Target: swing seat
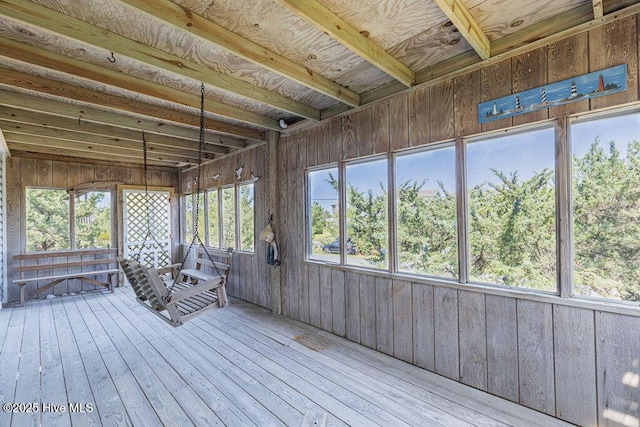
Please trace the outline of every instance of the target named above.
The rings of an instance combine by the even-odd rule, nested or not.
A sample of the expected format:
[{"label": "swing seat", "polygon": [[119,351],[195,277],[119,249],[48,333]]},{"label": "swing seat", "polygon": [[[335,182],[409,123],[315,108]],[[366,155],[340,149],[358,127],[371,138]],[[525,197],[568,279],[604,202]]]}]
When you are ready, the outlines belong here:
[{"label": "swing seat", "polygon": [[224,307],[229,305],[221,276],[207,281],[202,281],[195,285],[181,282],[174,283],[164,282],[156,269],[143,267],[138,262],[118,256],[117,259],[136,295],[137,301],[159,317],[175,327],[179,326],[192,317],[212,308]]}]

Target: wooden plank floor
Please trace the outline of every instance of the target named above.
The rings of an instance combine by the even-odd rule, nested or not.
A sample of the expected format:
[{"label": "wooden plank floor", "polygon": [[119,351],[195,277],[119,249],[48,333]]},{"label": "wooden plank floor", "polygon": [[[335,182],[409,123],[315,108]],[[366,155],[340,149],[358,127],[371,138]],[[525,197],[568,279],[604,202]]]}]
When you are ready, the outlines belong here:
[{"label": "wooden plank floor", "polygon": [[175,426],[244,426],[313,425],[314,420],[325,420],[331,426],[431,426],[566,425],[540,413],[457,383],[294,320],[274,315],[259,307],[234,299],[230,307],[204,313],[179,328],[173,328],[137,304],[130,289],[120,288],[114,293],[96,292],[47,300],[29,301],[25,307],[4,308],[0,312],[0,402],[30,404],[17,409],[33,409],[30,413],[0,411],[0,425],[90,426],[94,425]]}]

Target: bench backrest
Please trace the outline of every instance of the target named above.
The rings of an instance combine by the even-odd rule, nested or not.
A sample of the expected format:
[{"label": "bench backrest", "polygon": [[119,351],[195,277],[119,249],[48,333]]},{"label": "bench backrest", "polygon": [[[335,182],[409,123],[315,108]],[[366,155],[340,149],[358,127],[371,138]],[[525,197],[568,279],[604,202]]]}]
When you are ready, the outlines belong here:
[{"label": "bench backrest", "polygon": [[[227,249],[207,248],[206,253],[203,247],[198,247],[196,254],[195,265],[196,269],[209,273],[217,274],[218,270],[226,279],[228,275],[231,264],[233,249],[231,248]],[[210,255],[213,260],[208,259]]]},{"label": "bench backrest", "polygon": [[150,271],[135,261],[119,257],[121,267],[138,298],[143,301],[148,301],[151,307],[157,310],[161,310],[165,308],[164,298],[167,293],[166,288],[159,289],[152,281],[149,275]]},{"label": "bench backrest", "polygon": [[[15,255],[13,261],[19,261],[20,265],[14,268],[14,272],[20,273],[20,278],[25,278],[25,274],[33,272],[36,276],[49,275],[43,270],[58,270],[72,268],[80,268],[92,266],[94,270],[99,270],[117,268],[117,262],[115,256],[118,250],[114,248],[112,249],[97,249],[85,250],[38,252]],[[69,261],[70,258],[81,258],[80,262],[76,260]]]}]

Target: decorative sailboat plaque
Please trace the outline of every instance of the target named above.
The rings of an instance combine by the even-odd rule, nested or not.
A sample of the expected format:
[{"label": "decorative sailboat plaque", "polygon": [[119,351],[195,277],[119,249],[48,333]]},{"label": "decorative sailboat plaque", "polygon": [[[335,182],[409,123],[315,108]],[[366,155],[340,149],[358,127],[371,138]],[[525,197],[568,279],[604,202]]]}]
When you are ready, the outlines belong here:
[{"label": "decorative sailboat plaque", "polygon": [[565,80],[478,104],[479,123],[483,123],[578,101],[624,91],[627,89],[627,65],[623,64],[614,67],[590,73],[574,78]]}]

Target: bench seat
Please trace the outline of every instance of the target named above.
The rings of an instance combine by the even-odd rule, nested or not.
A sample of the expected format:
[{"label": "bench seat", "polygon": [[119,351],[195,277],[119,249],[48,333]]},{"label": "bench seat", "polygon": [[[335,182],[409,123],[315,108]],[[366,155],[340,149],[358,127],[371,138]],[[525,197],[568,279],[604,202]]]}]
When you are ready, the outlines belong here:
[{"label": "bench seat", "polygon": [[[232,254],[232,249],[225,250],[214,248],[207,248],[207,252],[202,248],[197,249],[195,261],[195,268],[184,269],[180,271],[178,281],[195,284],[204,281],[209,281],[218,277],[222,277],[224,285],[227,284]],[[222,261],[209,260],[209,256],[213,257]]]}]

